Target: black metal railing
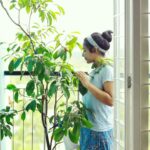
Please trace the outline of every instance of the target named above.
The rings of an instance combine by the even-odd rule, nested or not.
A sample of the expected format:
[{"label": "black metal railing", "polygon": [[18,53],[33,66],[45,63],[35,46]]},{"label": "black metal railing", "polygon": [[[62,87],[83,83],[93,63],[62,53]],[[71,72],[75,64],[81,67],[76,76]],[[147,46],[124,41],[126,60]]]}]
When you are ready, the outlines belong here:
[{"label": "black metal railing", "polygon": [[[14,119],[13,121],[14,125],[12,129],[13,134],[12,141],[12,150],[29,150],[27,147],[30,147],[30,150],[37,150],[38,150],[37,145],[35,145],[34,138],[36,138],[36,136],[40,136],[35,130],[35,123],[38,125],[39,122],[35,122],[36,112],[30,112],[30,115],[29,113],[27,114],[28,116],[31,120],[30,124],[26,125],[26,120],[19,123],[21,124],[17,125],[16,124],[16,120]],[[38,139],[41,141],[43,141],[42,146],[38,148],[41,150],[47,150],[46,145],[46,143],[44,135],[44,129],[40,132],[43,132],[43,136]],[[14,76],[14,77],[22,75],[20,71],[14,71],[13,73],[9,73],[9,71],[5,71],[4,74],[6,76]],[[31,140],[29,144],[27,140],[26,141],[26,136],[29,129],[27,131],[26,127],[30,128],[31,130],[31,134],[30,132]],[[79,100],[80,96],[78,88],[77,90],[73,92],[76,92],[76,99]],[[25,70],[23,74],[26,76],[29,76],[29,73],[26,71]],[[18,132],[17,134],[16,129],[17,128],[22,128],[22,131]],[[20,90],[22,90],[24,96],[25,94],[25,88],[20,88]],[[23,108],[24,104],[24,99],[22,105],[20,105],[20,109]],[[12,103],[13,107],[13,109],[16,109],[15,103]],[[51,75],[59,75],[59,73],[55,72]],[[17,135],[19,139],[16,139]],[[42,129],[41,127],[39,130]],[[17,142],[18,140],[19,144]],[[57,94],[56,92],[55,94]],[[38,142],[37,140],[36,142]]]}]

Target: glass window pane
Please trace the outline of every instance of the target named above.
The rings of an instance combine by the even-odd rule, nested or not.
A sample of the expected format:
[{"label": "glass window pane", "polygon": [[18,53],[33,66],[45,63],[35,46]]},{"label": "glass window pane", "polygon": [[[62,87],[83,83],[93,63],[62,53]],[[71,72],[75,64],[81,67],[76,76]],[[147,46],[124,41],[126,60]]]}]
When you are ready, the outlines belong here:
[{"label": "glass window pane", "polygon": [[124,147],[125,141],[125,139],[124,134],[125,134],[124,130],[124,126],[121,126],[120,124],[119,128],[120,138],[120,145]]}]

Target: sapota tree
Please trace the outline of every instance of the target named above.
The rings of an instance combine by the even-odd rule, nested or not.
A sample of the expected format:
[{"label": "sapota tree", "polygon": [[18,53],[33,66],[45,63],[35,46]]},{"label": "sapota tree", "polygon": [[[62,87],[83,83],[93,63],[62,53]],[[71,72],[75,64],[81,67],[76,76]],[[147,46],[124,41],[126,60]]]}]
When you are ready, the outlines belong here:
[{"label": "sapota tree", "polygon": [[[1,10],[6,11],[5,12],[14,25],[18,26],[18,32],[16,33],[16,37],[14,41],[8,44],[6,49],[7,53],[3,59],[9,62],[8,68],[10,73],[12,73],[16,70],[21,71],[20,79],[25,78],[24,74],[26,70],[30,76],[30,80],[26,82],[25,95],[22,94],[16,84],[7,84],[7,89],[13,92],[13,99],[16,104],[20,102],[19,97],[20,95],[28,99],[27,103],[25,102],[22,110],[14,110],[10,105],[0,111],[0,140],[7,136],[12,137],[11,126],[13,126],[12,120],[19,112],[23,112],[20,119],[25,120],[28,111],[38,111],[41,115],[41,122],[43,126],[48,150],[54,149],[59,144],[63,137],[69,135],[72,142],[77,143],[79,139],[81,125],[89,128],[93,125],[87,120],[86,112],[89,111],[82,102],[75,99],[73,101],[69,101],[70,95],[78,88],[79,82],[74,73],[73,66],[66,61],[72,56],[72,52],[77,45],[81,50],[81,44],[78,42],[77,33],[70,33],[66,35],[62,32],[57,31],[53,23],[58,20],[58,16],[65,13],[62,7],[51,0],[12,0],[4,1],[0,0]],[[50,101],[54,101],[53,110],[54,114],[48,117],[48,104]],[[85,94],[86,90],[80,87],[81,94]],[[58,90],[61,91],[61,95],[54,97]],[[61,103],[61,97],[65,95],[65,102]],[[17,15],[15,18],[11,15],[14,10]],[[23,19],[22,14],[27,17]]]}]

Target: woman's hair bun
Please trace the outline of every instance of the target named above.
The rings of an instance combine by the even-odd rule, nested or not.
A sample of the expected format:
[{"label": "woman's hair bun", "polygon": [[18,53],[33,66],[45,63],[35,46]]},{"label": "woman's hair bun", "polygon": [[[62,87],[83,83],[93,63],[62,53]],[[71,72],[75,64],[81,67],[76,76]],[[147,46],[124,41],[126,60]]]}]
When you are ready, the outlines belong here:
[{"label": "woman's hair bun", "polygon": [[109,42],[113,41],[112,40],[112,33],[114,33],[110,30],[108,30],[104,32],[100,35]]}]

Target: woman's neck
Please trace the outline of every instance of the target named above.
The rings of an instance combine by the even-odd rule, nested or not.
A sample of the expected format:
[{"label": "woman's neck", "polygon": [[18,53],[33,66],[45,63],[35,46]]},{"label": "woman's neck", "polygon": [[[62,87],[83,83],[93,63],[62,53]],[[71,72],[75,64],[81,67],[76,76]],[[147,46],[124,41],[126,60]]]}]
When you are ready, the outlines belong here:
[{"label": "woman's neck", "polygon": [[100,57],[96,58],[96,59],[93,64],[94,67],[95,65],[95,68],[99,67],[99,66],[103,65],[103,64],[101,60],[105,58],[103,57]]}]

